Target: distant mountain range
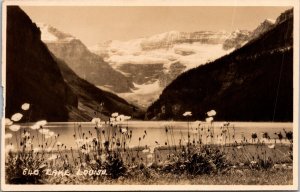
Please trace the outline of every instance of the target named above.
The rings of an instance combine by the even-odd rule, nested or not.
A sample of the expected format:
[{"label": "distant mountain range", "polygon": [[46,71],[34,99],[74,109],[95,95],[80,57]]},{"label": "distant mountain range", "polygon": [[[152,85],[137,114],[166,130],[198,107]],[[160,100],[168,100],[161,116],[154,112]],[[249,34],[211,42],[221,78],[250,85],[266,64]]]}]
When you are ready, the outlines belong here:
[{"label": "distant mountain range", "polygon": [[190,119],[204,119],[207,111],[214,109],[217,111],[216,120],[241,121],[293,121],[293,10],[288,10],[279,16],[275,22],[266,20],[251,33],[252,37],[244,37],[245,45],[229,54],[207,64],[185,72],[179,76],[170,84],[164,89],[158,100],[153,103],[148,109],[146,115],[147,119],[185,119],[182,115],[185,111],[191,111],[193,115]]},{"label": "distant mountain range", "polygon": [[87,49],[85,45],[77,38],[69,34],[64,33],[53,27],[45,24],[37,24],[42,32],[42,39],[46,44],[50,51],[58,58],[64,61],[77,75],[100,88],[113,92],[124,98],[130,102],[145,109],[158,98],[164,88],[178,76],[185,71],[207,63],[229,53],[262,34],[270,29],[275,22],[267,19],[263,22],[253,31],[241,30],[237,30],[231,33],[223,31],[210,31],[184,32],[172,31],[147,37],[124,41],[113,40],[98,44]]},{"label": "distant mountain range", "polygon": [[[96,115],[106,119],[112,112],[119,112],[124,114],[133,116],[133,118],[142,117],[139,109],[134,106],[129,104],[124,100],[113,94],[101,90],[90,83],[80,78],[62,61],[58,59],[49,51],[47,47],[41,40],[42,35],[39,29],[24,12],[18,6],[7,6],[7,26],[6,75],[6,95],[5,116],[9,118],[13,114],[21,111],[21,105],[26,102],[31,104],[30,112],[25,120],[36,121],[36,120],[45,119],[49,121],[89,121]],[[68,41],[74,41],[71,36],[67,35],[57,36],[61,39]],[[105,66],[110,69],[115,72],[109,65]]]},{"label": "distant mountain range", "polygon": [[[180,74],[191,69],[207,63],[229,53],[245,44],[249,41],[256,38],[270,29],[275,22],[268,19],[263,22],[253,31],[241,30],[236,30],[230,33],[225,31],[208,31],[186,32],[172,31],[148,37],[124,41],[111,40],[88,48],[93,52],[99,55],[116,70],[131,78],[133,82],[138,89],[134,90],[130,93],[119,94],[130,101],[144,107],[148,107],[153,102],[157,99],[162,90]],[[152,92],[146,91],[150,88]]]}]

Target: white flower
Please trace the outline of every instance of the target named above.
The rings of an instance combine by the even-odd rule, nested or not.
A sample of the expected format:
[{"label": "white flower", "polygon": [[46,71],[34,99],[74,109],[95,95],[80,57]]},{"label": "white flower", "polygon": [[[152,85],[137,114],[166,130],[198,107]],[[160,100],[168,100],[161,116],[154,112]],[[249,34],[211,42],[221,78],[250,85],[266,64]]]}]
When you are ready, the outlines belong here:
[{"label": "white flower", "polygon": [[10,144],[9,146],[8,144],[5,148],[5,150],[8,154],[8,152],[12,152],[15,151],[14,145]]},{"label": "white flower", "polygon": [[32,144],[32,140],[30,139],[28,139],[25,144],[26,146],[30,146]]},{"label": "white flower", "polygon": [[27,111],[25,110],[29,110],[30,106],[30,104],[29,103],[25,103],[21,106],[22,110]]},{"label": "white flower", "polygon": [[5,139],[9,139],[12,138],[12,134],[11,133],[7,133],[6,135],[5,133]]},{"label": "white flower", "polygon": [[49,161],[54,160],[58,158],[58,155],[52,154],[52,156],[50,156],[47,160]]},{"label": "white flower", "polygon": [[39,120],[41,121],[37,121],[36,124],[36,125],[40,126],[44,126],[48,123],[47,122],[46,120]]},{"label": "white flower", "polygon": [[184,117],[188,116],[192,116],[192,112],[188,111],[187,110],[184,114],[183,112],[183,116],[186,116]]},{"label": "white flower", "polygon": [[78,143],[76,144],[80,146],[83,145],[83,139],[76,139],[75,142]]},{"label": "white flower", "polygon": [[15,132],[19,130],[20,130],[21,126],[19,125],[11,125],[9,128],[10,130]]},{"label": "white flower", "polygon": [[49,133],[49,129],[40,129],[39,131],[40,133],[45,135]]},{"label": "white flower", "polygon": [[121,132],[124,133],[128,132],[127,131],[127,129],[125,128],[121,128]]},{"label": "white flower", "polygon": [[22,120],[20,119],[24,116],[20,113],[14,113],[16,114],[12,115],[11,119],[16,122]]},{"label": "white flower", "polygon": [[23,138],[31,136],[30,135],[30,133],[26,131],[26,132],[21,134],[22,139]]},{"label": "white flower", "polygon": [[121,114],[121,116],[120,114],[117,118],[116,116],[116,121],[121,122],[123,122],[125,120],[125,116]]},{"label": "white flower", "polygon": [[101,119],[99,118],[93,118],[91,121],[92,123],[97,125],[101,123]]},{"label": "white flower", "polygon": [[196,134],[199,132],[196,130],[192,130],[191,133]]},{"label": "white flower", "polygon": [[243,146],[237,146],[237,149],[239,149],[243,148]]},{"label": "white flower", "polygon": [[5,118],[5,125],[8,126],[12,125],[13,123],[9,118]]},{"label": "white flower", "polygon": [[116,111],[114,114],[113,112],[111,116],[113,117],[117,117],[118,115],[118,113]]},{"label": "white flower", "polygon": [[268,148],[272,148],[271,149],[275,148],[275,144],[271,144],[273,145],[268,145]]},{"label": "white flower", "polygon": [[148,154],[147,157],[147,159],[152,159],[153,158],[153,154]]},{"label": "white flower", "polygon": [[211,110],[207,112],[207,114],[209,117],[214,116],[216,115],[216,111],[215,110]]},{"label": "white flower", "polygon": [[206,122],[212,122],[213,121],[213,117],[208,117],[207,119],[206,117]]},{"label": "white flower", "polygon": [[90,163],[92,164],[96,164],[96,161],[93,159]]},{"label": "white flower", "polygon": [[55,136],[55,133],[53,131],[49,131],[48,134],[49,137]]},{"label": "white flower", "polygon": [[47,152],[51,152],[53,148],[52,147],[48,147],[46,150]]},{"label": "white flower", "polygon": [[127,120],[131,119],[131,116],[124,116],[124,119]]},{"label": "white flower", "polygon": [[110,118],[110,122],[115,122],[117,120],[114,118]]},{"label": "white flower", "polygon": [[41,127],[37,124],[35,124],[30,127],[30,128],[34,130],[36,130],[40,128]]},{"label": "white flower", "polygon": [[37,153],[38,152],[42,150],[40,147],[35,147],[33,150],[33,152]]},{"label": "white flower", "polygon": [[106,155],[104,154],[103,153],[100,157],[102,162],[104,162],[106,159]]},{"label": "white flower", "polygon": [[150,151],[150,149],[145,149],[141,151],[144,153],[149,153]]}]

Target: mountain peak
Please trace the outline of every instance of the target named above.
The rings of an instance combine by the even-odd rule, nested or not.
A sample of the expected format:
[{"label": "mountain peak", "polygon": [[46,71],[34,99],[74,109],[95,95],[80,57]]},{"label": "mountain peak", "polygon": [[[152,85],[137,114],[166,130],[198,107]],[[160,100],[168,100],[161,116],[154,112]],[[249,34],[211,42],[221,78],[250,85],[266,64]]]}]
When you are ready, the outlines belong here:
[{"label": "mountain peak", "polygon": [[42,23],[36,23],[36,24],[39,28],[41,31],[41,40],[45,42],[70,42],[72,40],[76,39],[75,37],[67,33],[62,32],[57,29],[54,27],[50,25]]}]

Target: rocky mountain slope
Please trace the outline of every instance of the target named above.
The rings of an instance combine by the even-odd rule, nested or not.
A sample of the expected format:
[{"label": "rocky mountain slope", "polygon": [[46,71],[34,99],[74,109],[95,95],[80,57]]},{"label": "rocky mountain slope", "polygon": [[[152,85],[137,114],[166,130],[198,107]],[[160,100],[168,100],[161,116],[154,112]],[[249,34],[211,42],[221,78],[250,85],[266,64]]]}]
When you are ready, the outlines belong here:
[{"label": "rocky mountain slope", "polygon": [[121,114],[129,115],[133,118],[143,118],[143,112],[139,109],[133,105],[129,104],[128,102],[114,94],[102,90],[96,87],[92,84],[76,75],[65,62],[57,58],[56,60],[61,71],[63,77],[66,82],[77,97],[78,99],[78,109],[72,109],[70,113],[70,118],[85,121],[89,120],[95,116],[95,113],[103,119],[107,119],[112,113],[117,112]]},{"label": "rocky mountain slope", "polygon": [[[268,25],[268,30],[252,39],[247,44],[228,55],[220,58],[214,61],[186,72],[181,75],[165,88],[158,100],[153,103],[148,109],[146,117],[149,119],[185,119],[182,115],[184,111],[192,111],[193,114],[192,119],[205,119],[205,113],[211,109],[215,109],[217,112],[216,120],[241,121],[293,121],[293,115],[293,23],[292,10],[288,10],[277,19],[275,24],[265,23],[261,25]],[[263,31],[258,28],[256,31]]]},{"label": "rocky mountain slope", "polygon": [[42,32],[42,40],[47,46],[52,53],[58,58],[64,60],[73,71],[80,77],[98,86],[102,86],[103,88],[107,88],[117,93],[122,92],[128,92],[133,86],[132,82],[126,76],[119,72],[113,69],[108,63],[104,62],[102,58],[97,55],[90,52],[82,42],[78,39],[69,34],[62,32],[51,26],[45,24],[37,23]]}]

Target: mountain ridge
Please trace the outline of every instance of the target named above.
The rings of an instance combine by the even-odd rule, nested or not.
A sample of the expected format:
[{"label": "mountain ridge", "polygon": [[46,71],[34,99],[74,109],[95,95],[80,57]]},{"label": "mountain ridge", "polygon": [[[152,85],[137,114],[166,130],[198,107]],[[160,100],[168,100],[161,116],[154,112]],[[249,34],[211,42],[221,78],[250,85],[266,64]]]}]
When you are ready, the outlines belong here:
[{"label": "mountain ridge", "polygon": [[293,18],[289,17],[285,17],[287,19],[278,23],[265,33],[233,52],[214,61],[184,73],[179,76],[170,84],[166,87],[158,99],[147,110],[146,118],[151,119],[170,119],[183,120],[182,115],[184,111],[192,111],[193,115],[192,119],[205,118],[205,112],[213,108],[217,111],[217,120],[238,121],[292,121],[293,117],[293,30]]}]

